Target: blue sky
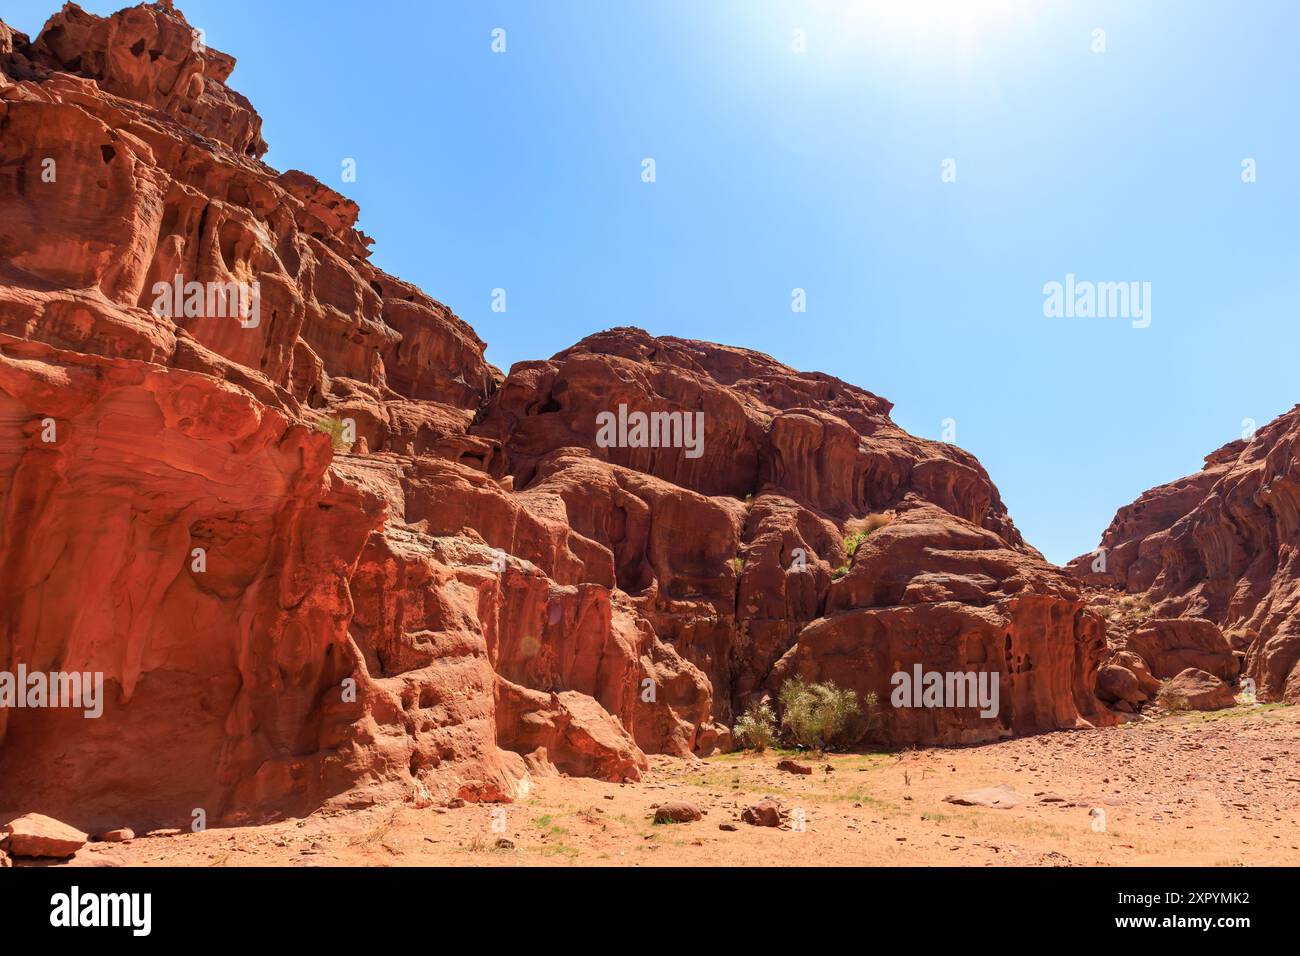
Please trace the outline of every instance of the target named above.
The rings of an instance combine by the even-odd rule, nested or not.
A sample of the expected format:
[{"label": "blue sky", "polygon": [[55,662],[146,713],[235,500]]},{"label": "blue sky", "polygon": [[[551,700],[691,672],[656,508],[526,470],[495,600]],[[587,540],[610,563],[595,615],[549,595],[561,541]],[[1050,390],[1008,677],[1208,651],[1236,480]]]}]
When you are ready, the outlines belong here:
[{"label": "blue sky", "polygon": [[[215,46],[240,59],[231,81],[262,113],[273,166],[305,169],[360,202],[377,263],[445,301],[477,329],[496,365],[549,356],[594,331],[620,325],[756,348],[800,369],[823,370],[891,399],[901,426],[937,440],[945,418],[956,419],[956,442],[981,458],[1026,537],[1058,563],[1093,547],[1115,510],[1149,487],[1197,470],[1204,455],[1297,403],[1300,124],[1295,123],[1300,6],[1279,0],[1077,2],[678,0],[516,0],[512,2],[180,0],[179,5]],[[1139,330],[1122,318],[1045,318],[1043,285],[1071,273],[1082,280],[1151,282],[1151,327]],[[57,1],[5,0],[3,19],[34,35]],[[806,289],[807,313],[791,313],[791,289]],[[357,182],[340,182],[343,158],[357,160]],[[491,312],[492,289],[506,289],[508,312]],[[506,30],[506,53],[491,52],[491,31]],[[657,182],[642,182],[643,158],[655,159]],[[1256,161],[1257,182],[1241,182],[1244,158]],[[941,162],[956,160],[956,182],[941,182]],[[87,1],[86,9],[106,14],[123,4]],[[1105,52],[1093,52],[1094,29],[1105,30]],[[806,53],[792,50],[796,28],[806,36]]]}]

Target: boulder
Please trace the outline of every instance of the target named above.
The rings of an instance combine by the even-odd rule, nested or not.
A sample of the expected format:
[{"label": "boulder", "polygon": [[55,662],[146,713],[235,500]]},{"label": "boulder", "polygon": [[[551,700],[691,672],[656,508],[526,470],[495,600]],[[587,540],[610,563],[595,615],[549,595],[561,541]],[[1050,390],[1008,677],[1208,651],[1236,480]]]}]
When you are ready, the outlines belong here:
[{"label": "boulder", "polygon": [[779,827],[783,822],[786,812],[779,801],[772,797],[768,797],[743,810],[741,818],[744,823],[754,826],[767,827]]},{"label": "boulder", "polygon": [[1235,706],[1235,698],[1232,688],[1215,675],[1195,668],[1188,668],[1167,682],[1162,689],[1160,699],[1170,710],[1190,709],[1200,711],[1215,710]]},{"label": "boulder", "polygon": [[16,857],[43,858],[69,858],[76,854],[88,841],[87,834],[50,817],[35,813],[29,813],[11,820],[5,827],[8,837],[9,852]]},{"label": "boulder", "polygon": [[1099,669],[1097,677],[1097,694],[1104,700],[1114,703],[1122,702],[1132,705],[1145,701],[1148,697],[1142,691],[1137,676],[1128,668],[1108,663]]},{"label": "boulder", "polygon": [[590,697],[573,691],[548,694],[530,690],[499,678],[497,700],[498,740],[502,745],[524,753],[534,753],[543,747],[548,760],[562,772],[616,782],[639,780],[648,763],[644,754],[636,745],[621,723]]},{"label": "boulder", "polygon": [[96,836],[95,840],[99,842],[114,843],[124,843],[133,841],[135,837],[134,831],[128,828],[118,828],[106,831]]},{"label": "boulder", "polygon": [[663,804],[656,808],[654,818],[655,824],[682,823],[694,822],[702,819],[702,813],[698,808],[691,804],[683,802],[671,802]]},{"label": "boulder", "polygon": [[1134,675],[1138,683],[1138,690],[1144,695],[1145,699],[1153,699],[1158,693],[1162,682],[1154,676],[1146,662],[1141,656],[1130,650],[1118,650],[1110,655],[1109,663],[1128,670]]}]

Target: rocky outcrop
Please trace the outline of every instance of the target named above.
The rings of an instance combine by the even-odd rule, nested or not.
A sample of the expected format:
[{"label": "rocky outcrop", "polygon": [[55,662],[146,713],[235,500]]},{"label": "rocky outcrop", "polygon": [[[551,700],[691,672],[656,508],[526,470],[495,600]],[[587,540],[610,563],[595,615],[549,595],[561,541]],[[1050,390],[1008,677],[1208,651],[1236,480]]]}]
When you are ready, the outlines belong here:
[{"label": "rocky outcrop", "polygon": [[1300,409],[1294,409],[1258,430],[1249,440],[1234,441],[1210,455],[1198,474],[1148,491],[1135,502],[1121,509],[1103,536],[1098,551],[1071,561],[1070,571],[1090,588],[1090,604],[1112,617],[1113,646],[1141,657],[1158,679],[1172,678],[1192,666],[1233,684],[1241,678],[1253,681],[1259,701],[1300,701]]},{"label": "rocky outcrop", "polygon": [[[888,401],[826,375],[798,372],[755,352],[620,329],[598,333],[547,361],[520,363],[505,377],[484,360],[484,343],[444,305],[371,265],[355,204],[306,174],[266,167],[260,118],[226,83],[235,61],[207,46],[169,2],[97,18],[69,3],[34,40],[0,27],[0,667],[103,675],[102,716],[60,708],[0,709],[0,803],[37,806],[88,830],[250,822],[334,803],[500,801],[523,797],[537,774],[566,773],[635,781],[651,752],[687,756],[729,747],[732,717],[789,676],[830,678],[882,701],[874,736],[883,743],[954,743],[1114,719],[1093,694],[1104,631],[1075,586],[1022,540],[983,467],[963,450],[910,436],[890,421]],[[997,714],[964,707],[889,708],[890,675],[915,667],[998,676]],[[658,442],[627,432],[627,416],[647,416]]]},{"label": "rocky outcrop", "polygon": [[[0,505],[6,515],[0,533],[0,670],[80,671],[104,675],[103,716],[60,709],[0,709],[0,803],[38,806],[91,830],[124,822],[141,827],[189,825],[197,810],[212,824],[305,812],[332,798],[353,802],[473,793],[510,799],[528,786],[524,760],[496,741],[496,669],[478,615],[462,618],[460,602],[477,611],[487,589],[483,537],[444,539],[445,564],[404,514],[408,496],[420,508],[420,474],[399,468],[431,455],[450,468],[483,452],[466,429],[499,380],[474,332],[444,306],[370,265],[354,204],[301,172],[280,173],[262,164],[261,122],[244,99],[224,85],[235,61],[205,46],[180,13],[167,4],[147,4],[101,19],[67,4],[33,42],[5,27],[0,48]],[[230,289],[257,292],[246,312],[228,309]],[[196,308],[165,293],[197,287]]]},{"label": "rocky outcrop", "polygon": [[[613,553],[615,581],[661,637],[710,680],[718,719],[728,721],[755,696],[775,692],[787,678],[831,679],[882,701],[880,737],[892,743],[972,741],[1109,719],[1094,695],[1095,669],[1104,645],[1101,620],[1085,612],[1076,587],[1023,542],[986,473],[974,458],[951,446],[914,438],[892,424],[886,400],[825,375],[800,373],[754,352],[615,329],[591,337],[547,362],[520,363],[512,370],[471,431],[495,445],[485,468],[513,488],[559,495],[574,529]],[[891,676],[918,663],[928,670],[998,674],[1003,698],[998,718],[980,717],[976,709],[888,707]],[[629,422],[637,412],[700,417],[703,440],[613,448],[601,433],[601,415]],[[867,515],[899,519],[874,533],[850,561],[848,539]]]},{"label": "rocky outcrop", "polygon": [[1218,626],[1208,621],[1187,618],[1171,619],[1154,618],[1127,636],[1126,647],[1147,662],[1153,675],[1158,679],[1170,679],[1190,667],[1211,673],[1224,680],[1236,681],[1241,665]]},{"label": "rocky outcrop", "polygon": [[[1103,622],[1086,609],[1079,593],[1063,574],[1024,552],[1011,548],[994,533],[954,520],[936,507],[921,507],[904,513],[858,548],[848,575],[830,585],[824,616],[804,627],[767,679],[773,693],[786,679],[829,680],[879,700],[880,738],[894,743],[979,742],[1050,728],[1069,728],[1110,721],[1096,697],[1094,676],[1105,646]],[[959,698],[925,699],[921,686],[926,674],[970,676]]]}]

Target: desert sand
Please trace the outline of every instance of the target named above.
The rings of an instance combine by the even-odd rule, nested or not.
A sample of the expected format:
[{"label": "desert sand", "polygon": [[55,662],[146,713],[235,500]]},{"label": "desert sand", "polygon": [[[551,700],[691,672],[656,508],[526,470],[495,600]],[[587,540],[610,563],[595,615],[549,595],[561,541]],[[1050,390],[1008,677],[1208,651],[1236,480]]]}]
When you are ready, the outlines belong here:
[{"label": "desert sand", "polygon": [[[1114,866],[1137,865],[1220,866],[1287,865],[1300,861],[1300,710],[1258,704],[1207,714],[1186,714],[1091,731],[1057,732],[968,748],[912,749],[891,753],[796,757],[815,771],[806,777],[776,769],[790,753],[733,753],[701,760],[655,756],[643,782],[618,785],[585,778],[543,778],[527,798],[514,804],[446,808],[380,807],[348,812],[328,811],[263,827],[150,836],[125,844],[90,844],[68,866],[683,866],[687,865],[812,866]],[[803,809],[805,829],[799,830],[793,814],[780,829],[740,823],[740,810],[770,794],[790,810]],[[1024,800],[1010,809],[954,805],[943,798],[991,786],[1011,786]],[[699,822],[655,825],[654,806],[671,801],[688,801],[705,814]]]}]

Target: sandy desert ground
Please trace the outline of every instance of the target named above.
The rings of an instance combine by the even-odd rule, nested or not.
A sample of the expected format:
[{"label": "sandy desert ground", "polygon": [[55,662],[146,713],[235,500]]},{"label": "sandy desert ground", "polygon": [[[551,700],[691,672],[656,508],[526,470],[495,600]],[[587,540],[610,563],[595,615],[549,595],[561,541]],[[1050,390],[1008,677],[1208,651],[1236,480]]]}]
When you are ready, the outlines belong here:
[{"label": "sandy desert ground", "polygon": [[[460,808],[377,807],[349,812],[328,811],[259,828],[141,836],[129,844],[90,844],[69,866],[536,866],[851,865],[1088,866],[1145,865],[1246,866],[1300,862],[1300,709],[1258,705],[1205,714],[1180,714],[1103,730],[1053,733],[976,747],[798,758],[815,769],[808,777],[776,769],[784,754],[730,754],[699,761],[657,757],[642,783],[619,785],[569,778],[542,779],[527,800],[502,807],[470,804]],[[803,814],[802,830],[795,811],[782,828],[763,828],[739,822],[740,810],[769,795]],[[990,786],[1010,786],[1024,799],[1011,809],[953,805],[943,798]],[[691,802],[705,814],[698,823],[654,824],[654,806],[670,801]]]}]

